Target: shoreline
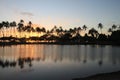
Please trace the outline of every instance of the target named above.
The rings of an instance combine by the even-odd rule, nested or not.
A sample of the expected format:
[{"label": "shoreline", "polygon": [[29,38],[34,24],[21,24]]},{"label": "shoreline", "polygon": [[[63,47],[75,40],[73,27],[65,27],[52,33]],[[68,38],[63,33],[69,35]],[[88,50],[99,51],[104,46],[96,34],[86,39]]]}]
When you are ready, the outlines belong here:
[{"label": "shoreline", "polygon": [[116,72],[105,73],[95,74],[97,75],[92,75],[87,77],[81,78],[74,78],[71,80],[120,80],[120,71],[116,71]]},{"label": "shoreline", "polygon": [[45,44],[50,45],[48,44],[53,45],[109,45],[116,46],[120,46],[120,43],[116,43],[114,42],[115,43],[111,42],[0,42],[0,46],[12,45],[16,45],[29,44]]}]

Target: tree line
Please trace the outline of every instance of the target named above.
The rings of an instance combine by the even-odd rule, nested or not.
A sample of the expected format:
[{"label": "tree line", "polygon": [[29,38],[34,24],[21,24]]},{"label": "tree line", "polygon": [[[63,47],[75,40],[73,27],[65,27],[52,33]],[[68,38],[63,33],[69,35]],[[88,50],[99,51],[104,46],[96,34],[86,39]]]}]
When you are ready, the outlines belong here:
[{"label": "tree line", "polygon": [[[88,26],[84,25],[81,27],[79,27],[71,28],[67,30],[62,28],[62,26],[59,27],[55,26],[50,30],[46,30],[46,28],[44,27],[33,27],[32,23],[30,20],[27,25],[25,25],[24,20],[20,20],[19,24],[18,22],[17,24],[14,20],[13,22],[3,21],[0,23],[0,33],[1,37],[0,38],[0,42],[20,42],[18,43],[25,42],[23,43],[32,41],[34,42],[38,42],[55,43],[115,43],[120,44],[120,26],[118,26],[114,24],[108,29],[108,31],[109,35],[104,33],[102,32],[104,31],[102,31],[104,27],[102,23],[99,23],[97,27],[98,27],[99,30],[100,28],[100,32],[94,28],[94,27],[88,30]],[[83,30],[85,34],[83,37],[81,34],[81,33]],[[32,35],[35,33],[38,35],[36,36]],[[87,33],[86,30],[87,30],[89,31]],[[12,35],[14,34],[15,36]]]}]

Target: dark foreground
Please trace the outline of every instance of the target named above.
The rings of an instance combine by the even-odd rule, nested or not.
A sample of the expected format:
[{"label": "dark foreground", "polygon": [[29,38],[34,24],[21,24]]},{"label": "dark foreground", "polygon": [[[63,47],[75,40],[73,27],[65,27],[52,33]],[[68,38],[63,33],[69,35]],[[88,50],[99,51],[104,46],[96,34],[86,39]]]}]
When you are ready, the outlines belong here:
[{"label": "dark foreground", "polygon": [[120,71],[117,72],[105,73],[91,76],[83,78],[77,78],[71,80],[120,80]]}]

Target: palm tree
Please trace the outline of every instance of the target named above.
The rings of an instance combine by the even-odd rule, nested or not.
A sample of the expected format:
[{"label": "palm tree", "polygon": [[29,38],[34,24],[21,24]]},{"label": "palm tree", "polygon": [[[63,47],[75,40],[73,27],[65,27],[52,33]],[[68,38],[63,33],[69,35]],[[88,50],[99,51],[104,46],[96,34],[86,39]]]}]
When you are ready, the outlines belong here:
[{"label": "palm tree", "polygon": [[86,25],[82,25],[84,26],[82,27],[86,32],[87,26]]},{"label": "palm tree", "polygon": [[78,32],[79,34],[82,29],[80,28],[82,27],[79,27],[77,28]]},{"label": "palm tree", "polygon": [[31,27],[32,23],[33,22],[29,21],[28,25]]},{"label": "palm tree", "polygon": [[29,31],[28,31],[31,36],[32,32],[32,22],[30,20],[28,24],[29,28]]},{"label": "palm tree", "polygon": [[89,34],[94,38],[97,38],[99,33],[98,32],[96,29],[92,28],[91,28],[88,33]]},{"label": "palm tree", "polygon": [[100,23],[99,22],[98,27],[101,31],[101,35],[102,33],[102,31],[103,25],[104,24]]},{"label": "palm tree", "polygon": [[[0,24],[0,33],[3,33],[2,32],[3,24],[1,22]],[[0,34],[0,35],[1,35],[2,34]]]},{"label": "palm tree", "polygon": [[[40,34],[41,33],[41,29],[39,27],[35,27],[37,28],[35,29],[38,34]],[[38,36],[39,36],[40,35],[38,35]]]},{"label": "palm tree", "polygon": [[76,32],[75,33],[76,28],[72,29],[71,27],[68,31],[66,29],[65,34],[69,33],[73,36]]},{"label": "palm tree", "polygon": [[[4,35],[8,33],[6,33],[6,29],[9,28],[9,22],[7,20],[6,22],[4,21],[2,22],[3,26],[3,36],[4,38]],[[5,33],[5,34],[4,34],[4,31]],[[7,35],[6,35],[6,36],[7,36]]]},{"label": "palm tree", "polygon": [[19,20],[21,21],[18,23],[18,28],[17,29],[19,33],[20,31],[20,36],[21,38],[21,33],[23,30],[24,25],[24,21],[23,20]]},{"label": "palm tree", "polygon": [[113,32],[111,27],[110,29],[109,27],[108,32],[112,33]]},{"label": "palm tree", "polygon": [[50,32],[53,33],[56,31],[57,28],[56,24],[51,30]]},{"label": "palm tree", "polygon": [[73,35],[76,35],[78,33],[77,29],[78,31],[77,27],[74,27],[73,31]]},{"label": "palm tree", "polygon": [[115,30],[117,27],[114,23],[112,26],[112,30]]},{"label": "palm tree", "polygon": [[43,27],[42,26],[41,30],[44,34],[46,31],[47,30]]},{"label": "palm tree", "polygon": [[62,26],[61,27],[60,25],[59,30],[58,36],[60,37],[64,34]]},{"label": "palm tree", "polygon": [[[84,31],[86,31],[87,27],[86,25],[82,25],[84,26],[82,27]],[[86,33],[87,32],[85,32],[85,33]]]},{"label": "palm tree", "polygon": [[24,32],[25,31],[29,33],[29,36],[30,38],[31,28],[28,24],[28,26],[25,26]]},{"label": "palm tree", "polygon": [[[11,35],[12,33],[15,33],[15,28],[17,25],[16,25],[16,22],[14,21],[10,23],[10,26],[12,30],[11,30],[12,32],[11,32]],[[12,28],[14,28],[12,29]],[[13,29],[14,29],[14,30]]]},{"label": "palm tree", "polygon": [[[29,33],[29,37],[33,36],[33,34],[36,30],[32,27],[32,23],[33,22],[29,21],[27,26],[24,27],[24,32],[28,32]],[[26,35],[25,36],[26,38]]]},{"label": "palm tree", "polygon": [[55,25],[51,30],[51,32],[50,30],[51,35],[55,35],[57,32],[57,26]]}]

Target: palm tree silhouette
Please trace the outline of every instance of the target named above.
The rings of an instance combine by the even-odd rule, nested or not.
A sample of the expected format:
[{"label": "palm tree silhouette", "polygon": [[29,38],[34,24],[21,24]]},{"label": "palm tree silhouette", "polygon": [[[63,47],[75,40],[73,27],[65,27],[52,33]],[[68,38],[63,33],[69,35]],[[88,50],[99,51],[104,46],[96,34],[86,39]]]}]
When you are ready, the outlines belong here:
[{"label": "palm tree silhouette", "polygon": [[82,27],[86,32],[87,26],[86,25],[82,25],[84,26]]},{"label": "palm tree silhouette", "polygon": [[[3,38],[5,34],[7,37],[6,29],[9,28],[9,22],[7,20],[6,22],[4,21],[2,22],[3,26]],[[5,33],[4,34],[4,32],[5,32]]]},{"label": "palm tree silhouette", "polygon": [[[82,25],[84,26],[82,27],[84,31],[86,31],[87,27],[86,25]],[[85,33],[86,33],[87,32],[85,32]]]},{"label": "palm tree silhouette", "polygon": [[79,32],[77,32],[79,35],[82,30],[81,27],[78,27],[77,30]]},{"label": "palm tree silhouette", "polygon": [[60,26],[57,32],[58,32],[58,36],[61,37],[64,33],[62,27],[63,26]]},{"label": "palm tree silhouette", "polygon": [[[11,33],[11,37],[13,33],[16,34],[15,31],[15,27],[17,26],[15,21],[11,22],[10,21]],[[13,28],[13,29],[12,30],[12,28]]]},{"label": "palm tree silhouette", "polygon": [[103,25],[104,24],[100,23],[99,22],[98,27],[101,31],[101,35],[102,33],[102,31]]},{"label": "palm tree silhouette", "polygon": [[[6,21],[2,21],[0,24],[0,41],[7,40],[12,41],[16,40],[17,41],[22,41],[31,39],[32,40],[43,40],[47,42],[51,41],[51,42],[53,41],[60,42],[60,43],[64,41],[71,42],[71,43],[74,42],[78,42],[82,41],[93,42],[94,40],[103,41],[107,41],[112,40],[120,42],[119,41],[117,38],[119,37],[120,25],[118,28],[117,25],[114,24],[110,27],[112,28],[109,28],[108,32],[112,34],[108,35],[108,38],[106,34],[102,34],[103,24],[101,23],[98,24],[98,28],[101,30],[101,34],[99,35],[98,31],[94,28],[91,28],[88,32],[88,33],[85,32],[85,35],[83,36],[80,35],[80,33],[82,30],[86,31],[87,28],[86,24],[85,26],[84,24],[81,29],[81,27],[68,28],[70,29],[66,30],[65,28],[65,30],[60,26],[61,27],[57,27],[56,25],[50,30],[46,31],[46,28],[42,27],[41,28],[39,27],[34,28],[34,26],[33,26],[31,21],[30,20],[26,26],[25,27],[24,22],[25,21],[21,20],[20,21],[18,24],[14,21],[10,22]],[[16,38],[11,36],[15,35],[12,33],[18,34],[16,33],[15,33],[15,29],[17,29],[17,31],[19,34],[20,39],[19,37],[18,40],[16,35]],[[38,37],[34,36],[33,37],[33,33],[37,33],[38,35]],[[21,38],[21,32],[23,34],[22,37],[25,33],[25,37],[23,37]],[[30,38],[28,38],[26,39],[26,35],[27,33]],[[91,36],[87,35],[90,34]],[[41,37],[40,35],[41,33]]]},{"label": "palm tree silhouette", "polygon": [[35,31],[38,33],[38,38],[39,36],[39,35],[41,32],[41,31],[40,27],[36,27]]},{"label": "palm tree silhouette", "polygon": [[29,25],[27,27],[26,25],[24,31],[26,31],[29,35],[30,38],[31,28]]},{"label": "palm tree silhouette", "polygon": [[117,27],[114,23],[112,26],[112,30],[114,31]]},{"label": "palm tree silhouette", "polygon": [[29,21],[28,26],[29,26],[28,31],[30,35],[28,36],[31,36],[32,32],[32,23],[33,22]]},{"label": "palm tree silhouette", "polygon": [[93,38],[97,38],[99,33],[98,32],[96,29],[93,28],[89,30],[88,34],[90,34]]},{"label": "palm tree silhouette", "polygon": [[17,27],[18,31],[19,33],[20,31],[20,35],[19,35],[21,39],[21,33],[23,30],[24,25],[24,21],[23,20],[19,20],[21,21],[18,23],[18,29]]},{"label": "palm tree silhouette", "polygon": [[42,26],[41,30],[44,34],[46,31],[47,30],[43,27]]},{"label": "palm tree silhouette", "polygon": [[28,25],[31,27],[32,23],[33,22],[29,21]]},{"label": "palm tree silhouette", "polygon": [[114,32],[113,31],[112,28],[109,28],[108,31],[110,33]]},{"label": "palm tree silhouette", "polygon": [[3,28],[3,24],[1,22],[0,25],[0,34],[1,32],[0,36],[3,32],[2,29]]}]

